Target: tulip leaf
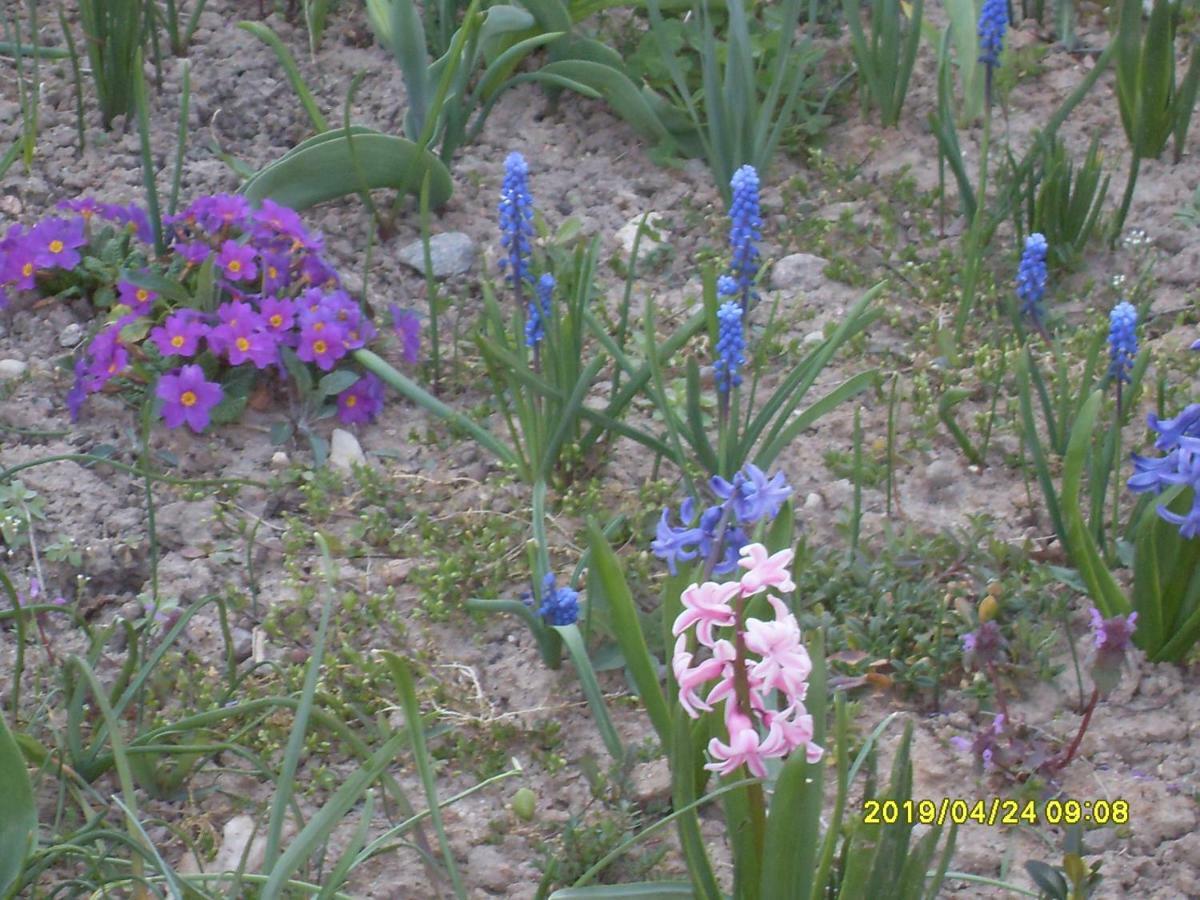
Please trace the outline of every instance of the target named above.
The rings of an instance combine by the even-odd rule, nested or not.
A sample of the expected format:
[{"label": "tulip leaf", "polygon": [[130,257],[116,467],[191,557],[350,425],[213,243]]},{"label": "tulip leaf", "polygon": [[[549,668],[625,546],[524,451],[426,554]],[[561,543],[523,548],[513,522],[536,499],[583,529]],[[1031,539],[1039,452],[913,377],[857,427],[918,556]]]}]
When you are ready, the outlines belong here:
[{"label": "tulip leaf", "polygon": [[306,209],[319,203],[358,193],[361,187],[359,174],[369,189],[392,188],[416,193],[426,173],[430,174],[430,202],[433,207],[442,207],[450,198],[453,188],[449,172],[440,160],[408,139],[354,127],[348,135],[342,128],[313,137],[253,175],[241,190],[255,204],[267,198],[296,210]]}]

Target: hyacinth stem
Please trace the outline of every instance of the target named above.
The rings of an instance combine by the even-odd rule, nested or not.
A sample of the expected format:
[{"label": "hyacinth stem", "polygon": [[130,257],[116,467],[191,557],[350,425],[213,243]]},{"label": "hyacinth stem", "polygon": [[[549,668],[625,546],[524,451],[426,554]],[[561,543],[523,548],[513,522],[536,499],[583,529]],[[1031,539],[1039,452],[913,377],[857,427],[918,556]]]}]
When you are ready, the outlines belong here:
[{"label": "hyacinth stem", "polygon": [[[745,643],[744,620],[746,597],[739,597],[736,613],[735,632],[735,691],[739,708],[747,716],[752,715],[747,667],[747,649]],[[766,804],[761,782],[746,786],[746,792],[756,858],[761,859],[765,842],[766,820]],[[745,763],[742,767],[746,776],[752,775]],[[727,739],[731,739],[731,735],[726,734]],[[768,860],[762,862],[769,864]]]},{"label": "hyacinth stem", "polygon": [[1120,534],[1119,511],[1121,483],[1120,471],[1121,459],[1121,432],[1123,421],[1123,382],[1118,377],[1116,387],[1116,418],[1113,437],[1115,443],[1113,457],[1113,470],[1112,474],[1113,492],[1112,521],[1112,538],[1115,546]]},{"label": "hyacinth stem", "polygon": [[704,563],[700,580],[707,581],[711,578],[714,569],[723,552],[726,531],[733,516],[732,493],[730,499],[723,504],[721,516],[714,531],[713,545]]}]

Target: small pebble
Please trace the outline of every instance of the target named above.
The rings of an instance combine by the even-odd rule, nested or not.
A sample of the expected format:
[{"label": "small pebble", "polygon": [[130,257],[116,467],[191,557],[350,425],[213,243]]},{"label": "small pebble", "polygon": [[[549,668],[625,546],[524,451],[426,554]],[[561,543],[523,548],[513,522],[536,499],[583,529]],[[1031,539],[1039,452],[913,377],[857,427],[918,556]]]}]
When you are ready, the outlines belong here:
[{"label": "small pebble", "polygon": [[82,325],[78,323],[69,323],[62,331],[59,336],[59,345],[64,348],[71,348],[77,345],[84,337],[84,329]]},{"label": "small pebble", "polygon": [[288,455],[283,451],[276,451],[272,456],[270,464],[273,469],[285,469],[290,463]]},{"label": "small pebble", "polygon": [[14,380],[19,378],[27,372],[28,366],[25,362],[15,359],[5,359],[0,361],[0,381]]}]

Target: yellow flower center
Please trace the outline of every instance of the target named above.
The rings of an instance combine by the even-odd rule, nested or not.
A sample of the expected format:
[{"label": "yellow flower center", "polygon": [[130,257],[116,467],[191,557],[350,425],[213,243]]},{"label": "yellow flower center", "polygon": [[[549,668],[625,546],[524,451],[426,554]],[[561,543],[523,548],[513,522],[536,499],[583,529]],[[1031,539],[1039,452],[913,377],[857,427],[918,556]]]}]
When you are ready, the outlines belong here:
[{"label": "yellow flower center", "polygon": [[193,391],[187,390],[180,397],[181,404],[189,408],[195,405],[198,399],[196,395]]},{"label": "yellow flower center", "polygon": [[136,299],[140,302],[146,302],[149,298],[149,294],[147,290],[143,289],[138,289],[135,295]]},{"label": "yellow flower center", "polygon": [[350,395],[345,399],[345,403],[347,407],[352,407],[356,406],[357,401],[357,397],[354,395]]},{"label": "yellow flower center", "polygon": [[242,268],[241,262],[235,259],[229,262],[227,266],[228,271],[236,274],[241,272]]},{"label": "yellow flower center", "polygon": [[314,353],[319,355],[324,354],[327,350],[327,344],[322,340],[315,340],[312,346]]},{"label": "yellow flower center", "polygon": [[325,326],[325,323],[321,321],[317,321],[312,325],[313,331],[319,332],[323,330]]},{"label": "yellow flower center", "polygon": [[170,343],[172,347],[176,348],[180,348],[185,344],[185,339],[183,335],[176,335],[171,338]]},{"label": "yellow flower center", "polygon": [[269,322],[271,326],[277,328],[281,327],[283,320],[281,314],[277,313],[270,317]]},{"label": "yellow flower center", "polygon": [[278,274],[278,270],[273,266],[268,266],[267,271],[268,277],[271,279],[275,279]]},{"label": "yellow flower center", "polygon": [[243,352],[247,351],[249,347],[249,340],[245,337],[238,337],[235,342],[238,349]]},{"label": "yellow flower center", "polygon": [[34,267],[32,262],[26,262],[22,267],[21,272],[24,277],[28,277],[32,275],[34,271]]},{"label": "yellow flower center", "polygon": [[49,250],[53,253],[57,254],[63,251],[64,245],[62,241],[55,239],[50,242],[49,246]]}]

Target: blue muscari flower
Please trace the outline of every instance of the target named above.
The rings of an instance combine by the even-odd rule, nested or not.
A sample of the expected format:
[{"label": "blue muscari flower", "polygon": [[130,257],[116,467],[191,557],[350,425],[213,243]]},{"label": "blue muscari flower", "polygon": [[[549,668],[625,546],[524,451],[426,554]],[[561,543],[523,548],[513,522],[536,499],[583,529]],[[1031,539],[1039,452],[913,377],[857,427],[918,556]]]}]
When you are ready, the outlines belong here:
[{"label": "blue muscari flower", "polygon": [[532,277],[529,267],[531,248],[533,204],[528,188],[528,166],[523,156],[517,151],[509,154],[505,162],[505,173],[498,210],[502,246],[506,253],[500,261],[501,268],[506,271],[506,282],[519,293],[525,283],[532,283]]},{"label": "blue muscari flower", "polygon": [[979,61],[990,68],[997,66],[1003,47],[1003,40],[1008,24],[1007,0],[984,0],[978,23],[978,33],[980,49]]},{"label": "blue muscari flower", "polygon": [[741,550],[750,540],[742,526],[748,526],[763,519],[774,519],[791,490],[781,472],[770,478],[749,462],[730,482],[718,477],[711,479],[710,486],[721,502],[708,507],[698,516],[693,498],[685,499],[679,510],[679,526],[671,524],[671,511],[664,508],[651,549],[655,556],[666,561],[671,574],[677,574],[677,563],[707,559],[713,551],[719,526],[726,507],[732,505],[733,516],[726,528],[723,545],[719,548],[717,561],[712,574],[721,575],[736,571]]},{"label": "blue muscari flower", "polygon": [[542,588],[542,601],[537,613],[550,624],[556,626],[570,625],[577,621],[579,610],[578,593],[568,587],[557,587],[554,573],[548,573],[544,576]]},{"label": "blue muscari flower", "polygon": [[[730,275],[727,274],[719,276],[717,284],[718,296],[729,297],[736,296],[739,290],[737,280]],[[1200,340],[1196,343],[1200,344]]]},{"label": "blue muscari flower", "polygon": [[759,254],[758,243],[762,237],[761,231],[762,223],[759,196],[759,176],[752,165],[742,165],[731,178],[732,200],[730,211],[730,245],[732,253],[730,275],[735,281],[745,307],[752,295],[752,285],[759,268]]},{"label": "blue muscari flower", "polygon": [[545,272],[538,281],[536,286],[537,296],[529,300],[525,328],[527,346],[534,347],[543,340],[545,333],[545,321],[550,317],[553,292],[556,284],[553,275]]},{"label": "blue muscari flower", "polygon": [[717,387],[721,393],[727,393],[731,388],[741,384],[740,368],[745,363],[744,354],[745,343],[742,324],[743,309],[736,301],[727,301],[718,308],[718,338],[714,368]]},{"label": "blue muscari flower", "polygon": [[1047,268],[1046,261],[1048,245],[1044,236],[1039,233],[1033,233],[1027,237],[1018,269],[1016,281],[1016,292],[1021,301],[1021,313],[1037,320],[1041,320],[1041,304],[1045,291],[1047,279]]},{"label": "blue muscari flower", "polygon": [[1114,307],[1110,314],[1110,329],[1108,339],[1110,360],[1109,375],[1119,381],[1128,383],[1133,363],[1138,351],[1136,331],[1137,319],[1137,311],[1129,302],[1123,301]]}]

